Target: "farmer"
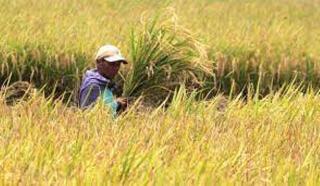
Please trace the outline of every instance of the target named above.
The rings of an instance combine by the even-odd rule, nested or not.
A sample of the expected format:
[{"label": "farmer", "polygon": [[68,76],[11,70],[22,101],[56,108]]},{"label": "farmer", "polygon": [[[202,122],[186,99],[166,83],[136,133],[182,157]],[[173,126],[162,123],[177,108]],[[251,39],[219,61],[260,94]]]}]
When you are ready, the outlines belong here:
[{"label": "farmer", "polygon": [[89,107],[93,105],[97,101],[99,97],[102,98],[103,101],[111,110],[114,117],[119,110],[124,110],[127,106],[127,99],[120,97],[116,99],[114,98],[113,93],[117,87],[111,80],[117,75],[119,70],[122,63],[127,65],[127,60],[121,55],[120,50],[116,47],[112,45],[103,45],[98,51],[95,58],[96,65],[96,69],[87,70],[83,78],[79,94],[79,102],[80,108],[84,109]]}]

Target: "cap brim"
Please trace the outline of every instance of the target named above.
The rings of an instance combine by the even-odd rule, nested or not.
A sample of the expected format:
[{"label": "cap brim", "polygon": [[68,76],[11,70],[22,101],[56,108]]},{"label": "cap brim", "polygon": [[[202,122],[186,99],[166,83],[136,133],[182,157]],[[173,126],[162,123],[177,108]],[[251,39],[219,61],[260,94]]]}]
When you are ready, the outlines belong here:
[{"label": "cap brim", "polygon": [[127,61],[123,56],[119,55],[112,55],[114,56],[105,57],[104,60],[105,60],[112,63],[113,62],[119,62],[119,61],[125,64],[129,63]]}]

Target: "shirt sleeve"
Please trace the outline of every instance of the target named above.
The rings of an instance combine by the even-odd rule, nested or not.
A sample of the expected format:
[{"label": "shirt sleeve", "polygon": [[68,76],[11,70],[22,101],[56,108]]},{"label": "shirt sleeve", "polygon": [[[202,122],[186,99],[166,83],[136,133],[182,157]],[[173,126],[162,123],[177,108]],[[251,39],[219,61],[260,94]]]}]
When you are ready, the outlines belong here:
[{"label": "shirt sleeve", "polygon": [[80,107],[83,108],[87,108],[93,103],[97,100],[101,93],[101,91],[99,85],[93,84],[84,89],[80,97]]}]

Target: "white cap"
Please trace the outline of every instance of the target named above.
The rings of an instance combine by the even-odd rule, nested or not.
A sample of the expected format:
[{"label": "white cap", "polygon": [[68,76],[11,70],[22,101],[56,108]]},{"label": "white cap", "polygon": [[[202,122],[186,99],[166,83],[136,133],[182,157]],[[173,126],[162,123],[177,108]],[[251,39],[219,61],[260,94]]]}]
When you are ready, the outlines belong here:
[{"label": "white cap", "polygon": [[103,45],[105,46],[100,47],[96,55],[95,59],[97,60],[102,58],[108,62],[115,62],[120,61],[124,63],[125,64],[127,64],[127,60],[121,55],[120,50],[116,47],[112,45]]}]

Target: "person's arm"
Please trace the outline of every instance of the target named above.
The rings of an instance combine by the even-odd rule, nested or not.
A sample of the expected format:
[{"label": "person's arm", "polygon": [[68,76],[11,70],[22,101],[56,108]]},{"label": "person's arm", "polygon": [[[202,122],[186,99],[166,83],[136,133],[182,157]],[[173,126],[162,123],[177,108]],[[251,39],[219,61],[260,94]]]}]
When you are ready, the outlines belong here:
[{"label": "person's arm", "polygon": [[80,108],[87,108],[97,100],[101,93],[101,91],[99,85],[93,84],[90,86],[89,86],[82,91],[80,95],[80,99],[79,104],[80,104]]},{"label": "person's arm", "polygon": [[108,88],[111,90],[112,94],[116,96],[117,98],[115,100],[117,103],[117,110],[116,108],[117,113],[118,113],[125,110],[127,108],[127,104],[128,102],[127,98],[121,97],[121,96],[123,92],[122,86],[120,86],[117,84],[113,82],[110,82],[107,87]]}]

